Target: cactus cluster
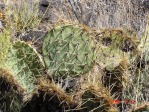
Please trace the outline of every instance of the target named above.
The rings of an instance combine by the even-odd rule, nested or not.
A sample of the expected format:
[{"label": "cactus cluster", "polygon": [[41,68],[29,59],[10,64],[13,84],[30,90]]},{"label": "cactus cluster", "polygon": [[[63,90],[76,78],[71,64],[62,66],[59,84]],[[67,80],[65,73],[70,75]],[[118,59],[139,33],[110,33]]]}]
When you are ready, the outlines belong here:
[{"label": "cactus cluster", "polygon": [[[48,31],[43,39],[41,53],[40,55],[33,46],[25,42],[18,40],[11,43],[9,38],[3,41],[0,35],[1,46],[0,59],[3,60],[0,64],[0,97],[1,97],[4,96],[5,92],[9,94],[1,100],[0,98],[0,102],[5,102],[1,105],[7,105],[8,110],[1,106],[0,106],[0,110],[7,112],[26,112],[30,111],[34,112],[49,111],[53,112],[60,111],[71,110],[85,112],[92,111],[97,112],[101,111],[106,112],[117,112],[117,110],[111,103],[112,98],[117,98],[122,99],[122,91],[129,85],[129,90],[131,87],[128,83],[135,83],[138,76],[137,71],[141,70],[141,74],[147,75],[148,71],[146,71],[141,67],[144,67],[142,63],[144,62],[148,62],[148,55],[143,56],[143,58],[140,58],[142,53],[144,53],[145,50],[140,47],[139,43],[135,35],[130,31],[107,29],[103,31],[92,33],[94,31],[83,28],[81,25],[76,25],[62,22],[62,23],[56,25]],[[76,78],[79,82],[74,91],[69,92],[62,90],[62,89],[55,79],[67,79],[68,77],[72,79],[72,78]],[[118,111],[122,111],[121,105]],[[129,75],[133,81],[131,82],[128,75]],[[7,85],[8,89],[2,87]],[[81,82],[84,77],[84,83]],[[6,102],[12,100],[12,103]],[[138,68],[134,68],[136,65]],[[145,68],[147,67],[145,63]],[[133,77],[131,76],[133,73]],[[53,106],[53,102],[55,106]],[[77,90],[80,89],[81,91]]]}]

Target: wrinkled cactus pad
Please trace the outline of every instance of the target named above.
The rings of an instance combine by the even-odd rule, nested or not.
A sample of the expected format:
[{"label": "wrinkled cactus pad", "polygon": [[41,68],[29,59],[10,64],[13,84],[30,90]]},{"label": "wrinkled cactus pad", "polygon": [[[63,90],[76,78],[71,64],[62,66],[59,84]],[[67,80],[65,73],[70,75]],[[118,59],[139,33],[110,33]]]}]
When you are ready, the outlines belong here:
[{"label": "wrinkled cactus pad", "polygon": [[74,76],[82,74],[87,72],[93,67],[94,61],[94,45],[93,41],[89,35],[89,33],[82,28],[78,26],[70,24],[62,24],[56,26],[48,32],[44,39],[42,50],[47,70],[48,68],[48,73],[55,76],[60,76],[65,77],[69,75],[70,76]]},{"label": "wrinkled cactus pad", "polygon": [[37,78],[41,76],[43,71],[43,64],[40,57],[39,56],[35,49],[26,43],[24,42],[18,41],[14,43],[9,50],[8,55],[5,61],[4,66],[3,68],[8,71],[12,76],[10,77],[14,79],[19,86],[23,88],[25,92],[29,93],[33,91],[35,87],[34,88],[34,84],[36,80],[36,78]]},{"label": "wrinkled cactus pad", "polygon": [[97,53],[98,51],[97,60],[99,64],[102,68],[105,68],[109,70],[111,69],[112,70],[116,67],[124,60],[126,60],[131,64],[133,63],[137,56],[138,48],[137,50],[138,43],[136,37],[135,37],[128,32],[128,34],[123,32],[122,30],[110,30],[107,29],[101,33],[101,35],[96,37],[96,38],[98,41],[98,48]]}]

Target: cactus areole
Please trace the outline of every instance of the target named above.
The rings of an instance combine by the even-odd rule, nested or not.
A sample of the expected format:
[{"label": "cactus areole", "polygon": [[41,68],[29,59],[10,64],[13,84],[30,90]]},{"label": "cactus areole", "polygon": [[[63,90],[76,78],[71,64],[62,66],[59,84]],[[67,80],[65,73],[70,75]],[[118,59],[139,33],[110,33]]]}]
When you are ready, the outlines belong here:
[{"label": "cactus areole", "polygon": [[48,32],[44,39],[42,50],[43,51],[44,59],[49,74],[53,76],[60,76],[65,78],[65,77],[69,76],[73,77],[78,75],[83,74],[87,72],[93,67],[94,61],[94,45],[93,41],[90,37],[88,32],[84,30],[81,27],[69,24],[62,24],[55,27]]}]

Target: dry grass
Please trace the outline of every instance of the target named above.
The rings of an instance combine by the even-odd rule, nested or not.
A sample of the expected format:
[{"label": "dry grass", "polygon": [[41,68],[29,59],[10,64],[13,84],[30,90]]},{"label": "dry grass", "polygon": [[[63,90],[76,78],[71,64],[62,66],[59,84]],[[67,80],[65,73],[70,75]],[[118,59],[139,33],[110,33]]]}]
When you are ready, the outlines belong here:
[{"label": "dry grass", "polygon": [[48,15],[51,22],[54,22],[60,19],[66,19],[73,22],[75,21],[81,23],[82,23],[92,28],[100,29],[103,28],[119,28],[124,27],[131,28],[137,31],[139,36],[144,32],[145,27],[147,10],[143,8],[141,1],[142,0],[113,0],[109,1],[101,0],[89,0],[91,1],[85,0],[79,0],[81,1],[73,0],[68,0],[60,1],[62,0],[58,0],[56,1],[49,1],[50,4],[49,5]]}]

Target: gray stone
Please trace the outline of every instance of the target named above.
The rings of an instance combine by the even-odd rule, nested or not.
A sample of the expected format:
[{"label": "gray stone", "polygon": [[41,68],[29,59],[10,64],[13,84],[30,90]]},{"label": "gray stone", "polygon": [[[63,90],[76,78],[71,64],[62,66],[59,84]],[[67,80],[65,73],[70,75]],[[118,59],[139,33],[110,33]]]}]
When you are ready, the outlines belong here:
[{"label": "gray stone", "polygon": [[142,0],[142,3],[145,8],[149,9],[149,0]]}]

